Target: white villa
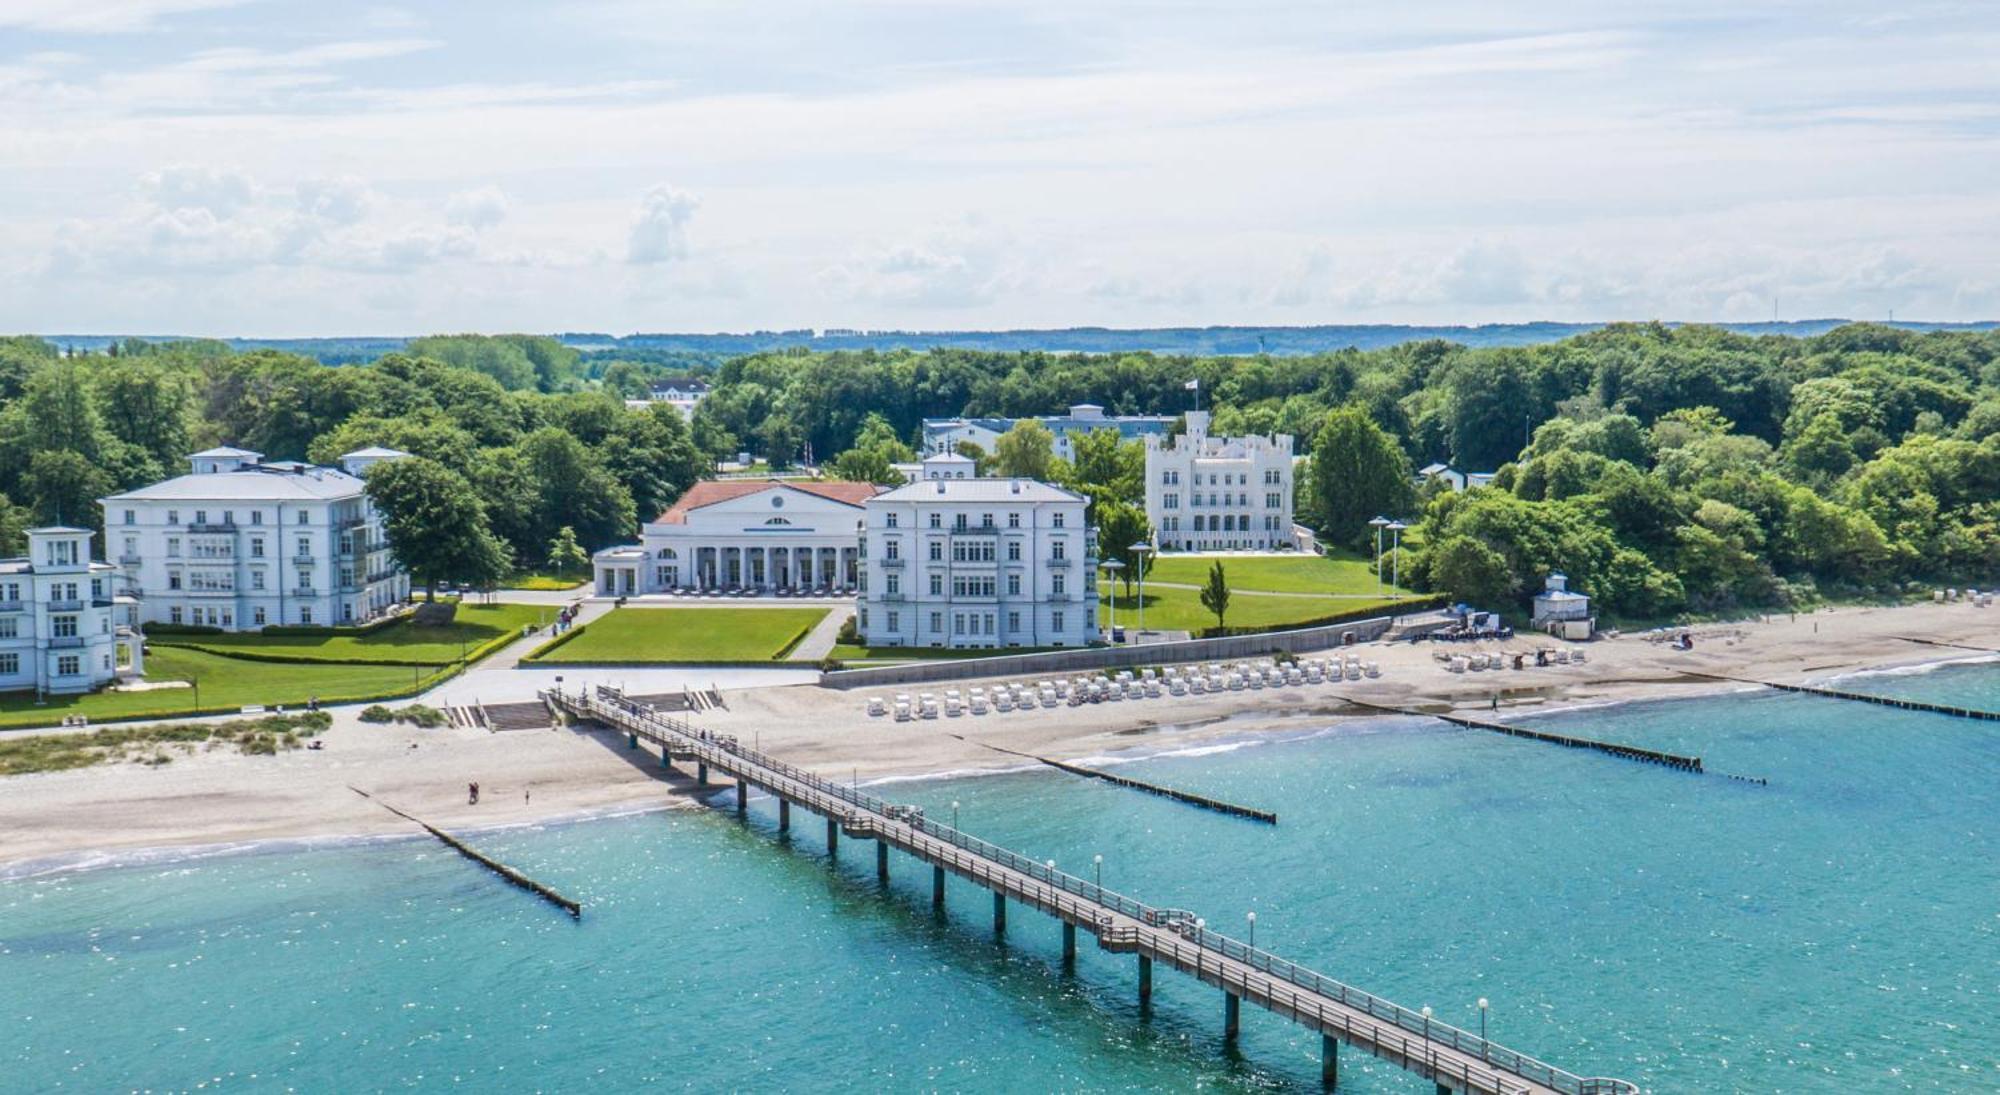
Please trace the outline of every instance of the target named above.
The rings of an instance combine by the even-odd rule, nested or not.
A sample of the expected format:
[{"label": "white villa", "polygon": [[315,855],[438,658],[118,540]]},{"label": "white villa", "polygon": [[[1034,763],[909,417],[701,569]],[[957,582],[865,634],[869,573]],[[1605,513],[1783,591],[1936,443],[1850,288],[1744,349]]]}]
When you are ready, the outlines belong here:
[{"label": "white villa", "polygon": [[699,481],[656,520],[644,525],[640,543],[606,548],[593,554],[594,590],[601,596],[627,596],[678,590],[851,591],[858,585],[860,553],[856,540],[865,502],[881,489],[874,484],[859,482],[775,479]]},{"label": "white villa", "polygon": [[46,527],[27,530],[29,553],[25,557],[0,559],[0,692],[33,690],[39,693],[79,693],[97,688],[123,677],[143,674],[143,639],[137,627],[137,601],[117,592],[118,569],[109,563],[93,561],[90,555],[91,530],[65,527]]},{"label": "white villa", "polygon": [[1122,440],[1165,435],[1177,419],[1177,415],[1106,416],[1102,405],[1082,403],[1070,406],[1068,415],[1025,419],[998,417],[959,417],[922,420],[923,450],[927,453],[950,452],[961,441],[969,441],[988,454],[993,453],[997,439],[1020,421],[1039,421],[1054,434],[1054,454],[1064,459],[1074,458],[1072,435],[1106,429],[1119,431]]},{"label": "white villa", "polygon": [[1433,463],[1419,470],[1416,476],[1416,485],[1421,488],[1434,479],[1442,480],[1455,492],[1490,485],[1497,473],[1491,472],[1461,472],[1443,463]]},{"label": "white villa", "polygon": [[124,585],[138,593],[146,622],[217,627],[227,631],[257,630],[269,625],[336,625],[360,623],[382,615],[409,596],[409,579],[394,559],[361,476],[370,465],[408,455],[392,449],[369,448],[346,454],[339,469],[286,461],[265,463],[259,453],[224,446],[191,455],[191,473],[103,499],[108,556],[115,544]]},{"label": "white villa", "polygon": [[1209,413],[1190,411],[1185,432],[1168,443],[1161,436],[1146,437],[1146,514],[1161,551],[1272,549],[1298,545],[1293,523],[1294,439],[1288,435],[1217,438],[1208,436]]},{"label": "white villa", "polygon": [[983,648],[1084,646],[1098,637],[1095,532],[1086,526],[1087,499],[1068,490],[1031,480],[959,477],[961,458],[946,456],[925,461],[924,478],[868,499],[863,543],[866,559],[856,625],[866,645]]}]

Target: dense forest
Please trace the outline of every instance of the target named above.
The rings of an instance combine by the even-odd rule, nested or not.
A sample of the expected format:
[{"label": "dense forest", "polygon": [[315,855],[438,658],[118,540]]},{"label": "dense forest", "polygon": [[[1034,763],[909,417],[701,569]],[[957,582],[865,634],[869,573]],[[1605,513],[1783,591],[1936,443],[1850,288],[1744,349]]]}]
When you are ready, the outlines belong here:
[{"label": "dense forest", "polygon": [[[1562,568],[1612,612],[1633,619],[1809,602],[1823,596],[1902,591],[1911,582],[1991,583],[2000,563],[2000,333],[1846,325],[1810,338],[1735,333],[1720,328],[1618,325],[1537,346],[1472,347],[1439,340],[1308,355],[1195,356],[936,350],[773,350],[734,357],[713,370],[677,350],[610,347],[585,351],[531,335],[421,338],[364,363],[333,366],[275,349],[239,350],[218,342],[111,342],[89,351],[29,336],[0,340],[0,550],[14,550],[28,522],[97,523],[96,497],[182,471],[184,454],[220,442],[279,458],[329,461],[351,448],[383,443],[423,457],[405,503],[462,526],[434,570],[543,566],[567,528],[586,550],[626,538],[720,460],[745,449],[781,468],[810,455],[847,473],[889,479],[928,415],[1045,415],[1077,402],[1103,403],[1109,413],[1171,413],[1189,407],[1196,378],[1219,433],[1287,431],[1313,459],[1299,476],[1299,515],[1336,544],[1359,546],[1369,517],[1385,511],[1419,525],[1404,571],[1420,584],[1502,606],[1522,603],[1547,569]],[[1070,468],[1024,437],[1006,453],[978,454],[1008,471],[1039,470],[1090,491],[1104,521],[1131,522],[1137,487],[1132,447],[1094,445]],[[621,399],[699,365],[716,387],[689,424],[669,407],[629,410]],[[1499,474],[1492,489],[1417,496],[1409,470],[1435,461]]]}]

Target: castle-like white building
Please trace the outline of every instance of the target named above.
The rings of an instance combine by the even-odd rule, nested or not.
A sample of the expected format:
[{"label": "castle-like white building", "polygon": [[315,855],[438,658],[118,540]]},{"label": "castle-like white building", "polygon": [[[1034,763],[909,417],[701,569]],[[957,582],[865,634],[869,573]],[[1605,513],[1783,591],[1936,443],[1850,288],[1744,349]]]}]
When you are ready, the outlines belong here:
[{"label": "castle-like white building", "polygon": [[1145,509],[1159,549],[1169,551],[1276,549],[1296,544],[1293,522],[1293,437],[1286,435],[1217,438],[1208,436],[1209,413],[1193,410],[1186,415],[1186,431],[1169,441],[1159,436],[1146,436]]},{"label": "castle-like white building", "polygon": [[102,499],[108,556],[113,550],[125,586],[138,594],[145,622],[216,627],[228,631],[257,630],[269,625],[339,625],[360,623],[379,616],[409,596],[409,579],[394,558],[361,476],[372,464],[408,455],[393,449],[370,448],[343,455],[339,469],[288,461],[264,462],[260,453],[225,446],[191,455],[191,473]]},{"label": "castle-like white building", "polygon": [[867,499],[861,544],[864,563],[856,623],[865,645],[982,648],[1084,646],[1098,637],[1095,532],[1086,524],[1087,498],[1065,489],[1032,480],[965,477],[968,461],[952,453],[928,458],[918,480]]},{"label": "castle-like white building", "polygon": [[90,557],[91,530],[66,527],[46,527],[27,530],[29,553],[25,557],[0,559],[0,691],[35,691],[41,693],[74,693],[92,690],[121,677],[143,674],[143,641],[137,626],[136,601],[117,592],[118,568]]}]

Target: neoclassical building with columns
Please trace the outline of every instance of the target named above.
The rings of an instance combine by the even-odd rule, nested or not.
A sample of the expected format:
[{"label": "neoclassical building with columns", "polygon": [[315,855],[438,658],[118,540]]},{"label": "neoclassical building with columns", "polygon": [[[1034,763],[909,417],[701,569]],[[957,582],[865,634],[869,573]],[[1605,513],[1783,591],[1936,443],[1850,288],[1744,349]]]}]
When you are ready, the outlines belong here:
[{"label": "neoclassical building with columns", "polygon": [[667,511],[643,527],[640,543],[602,549],[593,555],[594,589],[599,596],[620,596],[692,590],[851,591],[859,585],[859,533],[864,503],[882,488],[862,482],[769,479],[704,481],[694,485]]}]

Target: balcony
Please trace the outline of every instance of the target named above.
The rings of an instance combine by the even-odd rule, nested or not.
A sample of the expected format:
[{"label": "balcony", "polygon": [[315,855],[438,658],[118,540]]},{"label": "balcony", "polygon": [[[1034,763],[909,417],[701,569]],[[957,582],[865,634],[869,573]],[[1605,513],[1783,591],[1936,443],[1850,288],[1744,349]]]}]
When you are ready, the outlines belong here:
[{"label": "balcony", "polygon": [[343,519],[335,522],[332,527],[337,531],[344,531],[365,526],[369,520],[365,517],[354,517]]},{"label": "balcony", "polygon": [[952,526],[950,533],[955,536],[997,536],[1001,530],[1000,526],[993,524],[983,524],[979,525]]},{"label": "balcony", "polygon": [[49,612],[68,612],[81,611],[85,606],[85,602],[80,599],[65,599],[57,600],[53,599],[45,603]]},{"label": "balcony", "polygon": [[315,561],[315,556],[310,552],[296,552],[291,556],[291,560],[295,563],[311,563]]},{"label": "balcony", "polygon": [[192,523],[185,526],[190,533],[205,534],[233,534],[238,530],[238,526],[232,523]]},{"label": "balcony", "polygon": [[25,604],[17,599],[10,601],[0,601],[0,614],[15,613],[21,612],[25,610]]},{"label": "balcony", "polygon": [[903,602],[906,595],[899,591],[895,592],[885,592],[881,594],[879,599],[884,602]]},{"label": "balcony", "polygon": [[141,555],[130,553],[119,555],[119,563],[123,565],[138,565],[142,563],[143,559]]},{"label": "balcony", "polygon": [[906,560],[901,557],[887,557],[874,561],[879,565],[885,568],[900,569],[905,566]]},{"label": "balcony", "polygon": [[82,636],[54,636],[47,640],[48,648],[55,649],[80,648],[86,643]]},{"label": "balcony", "polygon": [[111,607],[115,600],[110,596],[93,596],[90,600],[91,607],[102,608]]},{"label": "balcony", "polygon": [[1054,567],[1070,567],[1074,561],[1066,557],[1052,557],[1044,561],[1046,565]]}]

